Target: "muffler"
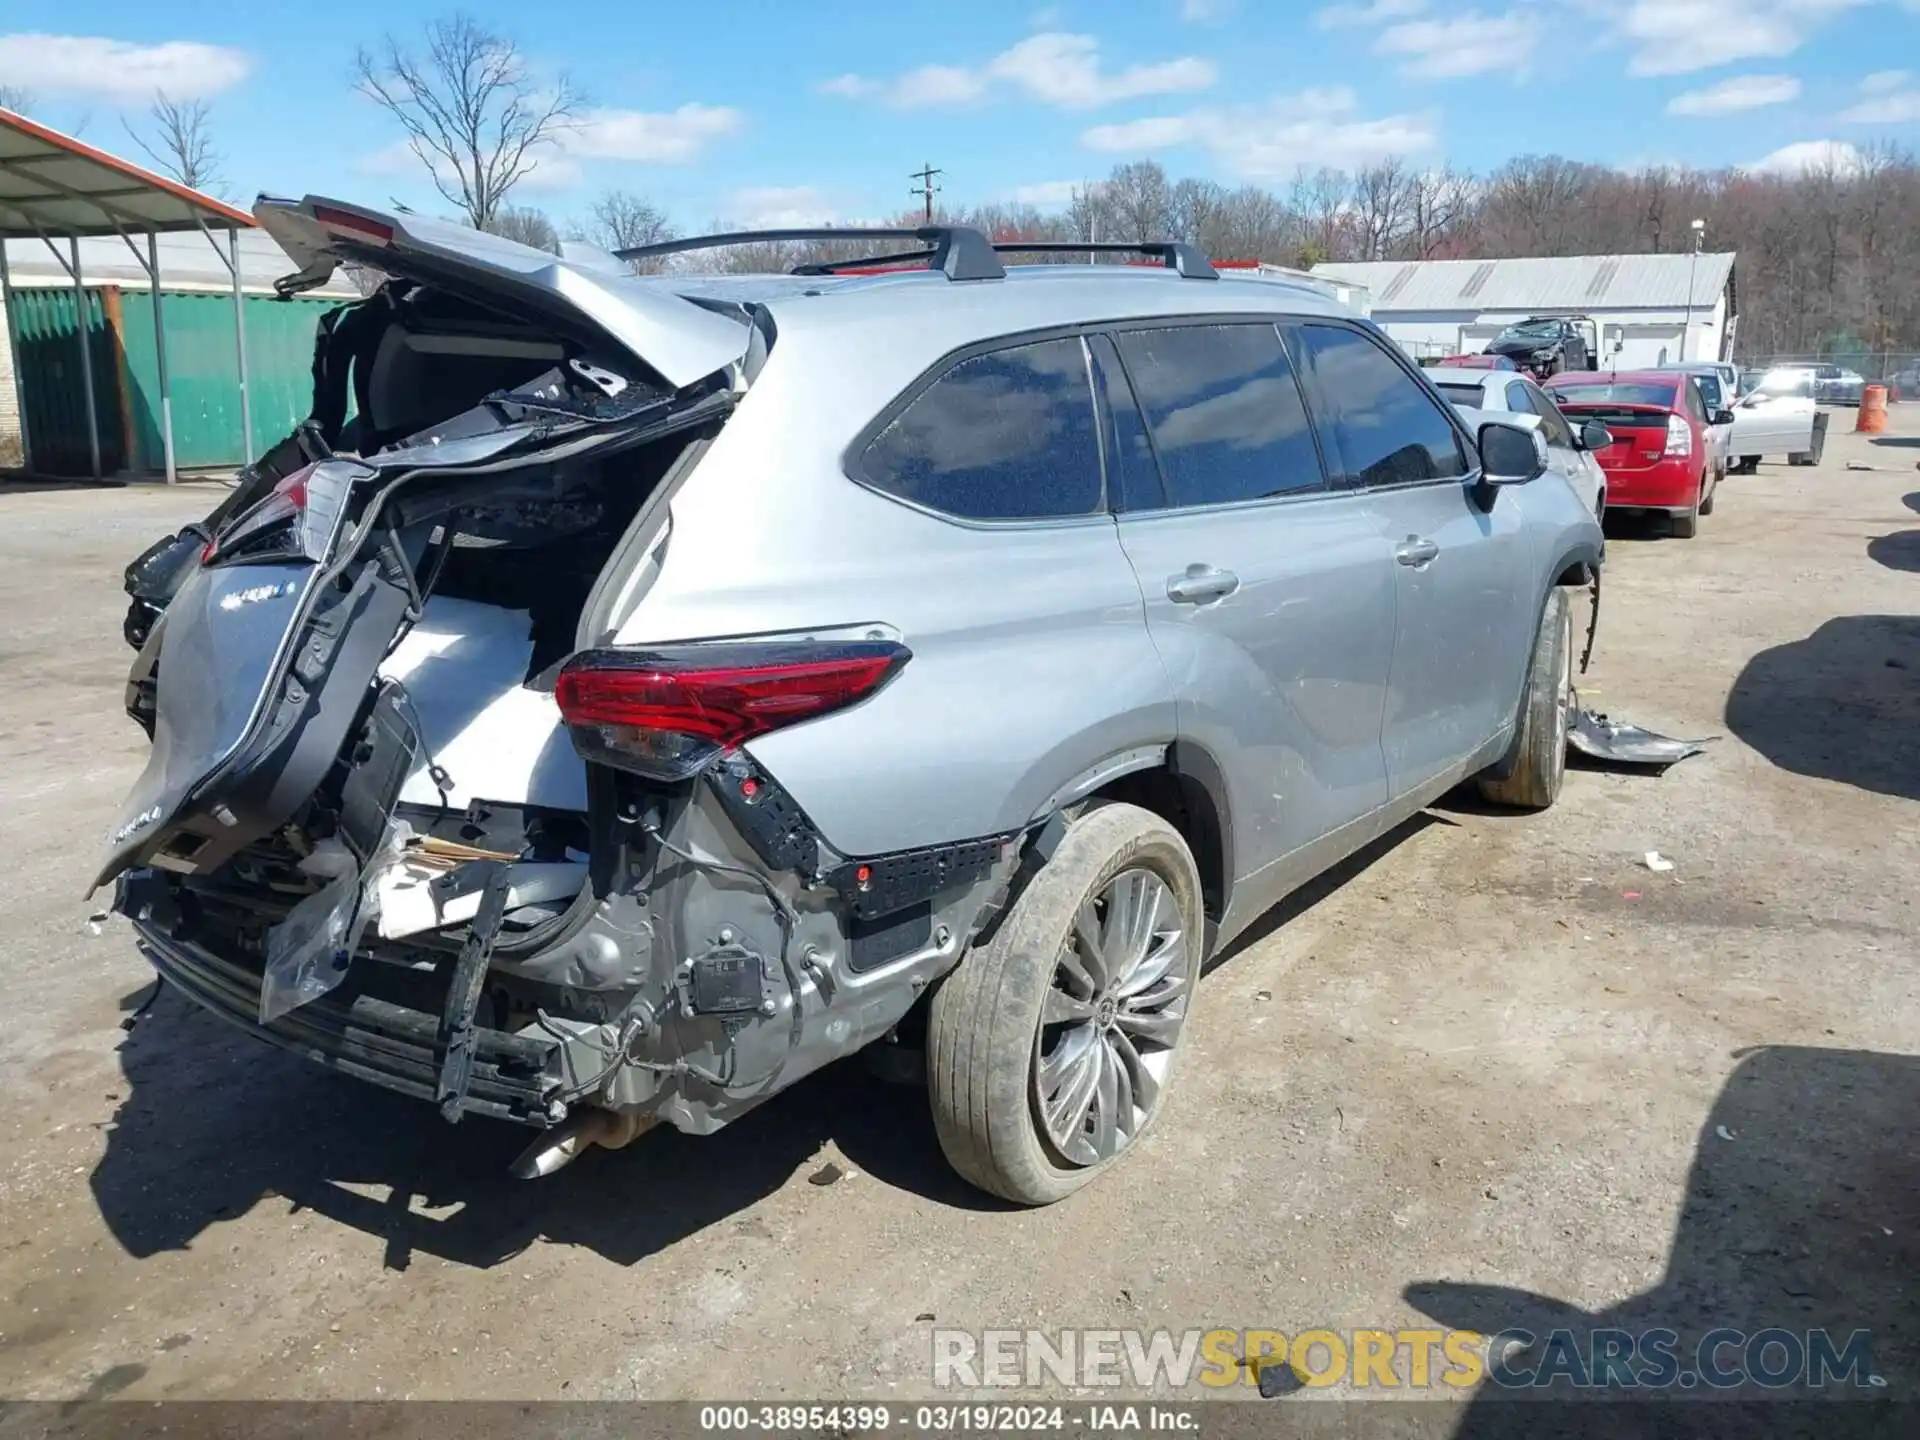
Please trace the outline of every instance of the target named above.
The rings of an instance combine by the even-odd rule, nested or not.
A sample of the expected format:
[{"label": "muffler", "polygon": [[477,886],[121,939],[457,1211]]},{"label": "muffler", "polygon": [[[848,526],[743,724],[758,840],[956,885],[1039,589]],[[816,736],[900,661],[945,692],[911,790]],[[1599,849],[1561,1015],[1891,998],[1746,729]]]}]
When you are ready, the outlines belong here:
[{"label": "muffler", "polygon": [[636,1111],[619,1112],[590,1108],[579,1111],[556,1128],[543,1134],[518,1156],[509,1169],[516,1178],[531,1179],[553,1174],[570,1163],[592,1145],[615,1150],[624,1147],[657,1125],[658,1116]]}]

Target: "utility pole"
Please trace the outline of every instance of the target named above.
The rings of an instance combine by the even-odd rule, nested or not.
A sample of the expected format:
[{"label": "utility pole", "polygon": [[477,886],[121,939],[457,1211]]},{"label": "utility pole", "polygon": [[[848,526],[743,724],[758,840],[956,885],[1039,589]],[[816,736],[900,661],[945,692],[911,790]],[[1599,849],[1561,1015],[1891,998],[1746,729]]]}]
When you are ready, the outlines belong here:
[{"label": "utility pole", "polygon": [[933,217],[933,197],[941,188],[933,184],[933,178],[945,172],[941,169],[933,167],[928,161],[919,172],[911,172],[910,177],[920,183],[909,192],[921,196],[923,200],[923,211],[925,223],[931,224]]},{"label": "utility pole", "polygon": [[1694,219],[1690,225],[1693,236],[1693,246],[1690,258],[1686,315],[1680,347],[1680,359],[1683,363],[1687,360],[1694,305],[1694,283],[1698,257],[1703,245],[1705,225],[1704,219]]}]

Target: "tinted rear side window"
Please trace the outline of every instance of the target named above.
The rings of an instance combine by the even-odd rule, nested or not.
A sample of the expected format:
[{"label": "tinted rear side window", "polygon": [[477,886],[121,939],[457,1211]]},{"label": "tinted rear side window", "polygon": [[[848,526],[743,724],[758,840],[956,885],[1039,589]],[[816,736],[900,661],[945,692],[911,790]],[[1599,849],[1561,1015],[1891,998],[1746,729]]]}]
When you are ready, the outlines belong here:
[{"label": "tinted rear side window", "polygon": [[1304,404],[1276,328],[1268,323],[1187,326],[1122,332],[1113,337],[1150,430],[1172,507],[1190,507],[1246,501],[1324,487],[1324,478]]},{"label": "tinted rear side window", "polygon": [[1442,381],[1436,383],[1441,395],[1451,403],[1477,409],[1486,408],[1486,401],[1483,388],[1477,385],[1462,385]]},{"label": "tinted rear side window", "polygon": [[1103,502],[1098,441],[1087,364],[1079,338],[1067,338],[1016,347],[963,359],[921,392],[867,444],[856,467],[862,478],[882,491],[955,516],[986,520],[1027,520],[1080,516],[1100,512]]},{"label": "tinted rear side window", "polygon": [[1308,324],[1297,331],[1312,371],[1322,436],[1328,438],[1348,483],[1379,486],[1465,476],[1468,466],[1459,435],[1439,404],[1376,342],[1360,332],[1340,327]]}]

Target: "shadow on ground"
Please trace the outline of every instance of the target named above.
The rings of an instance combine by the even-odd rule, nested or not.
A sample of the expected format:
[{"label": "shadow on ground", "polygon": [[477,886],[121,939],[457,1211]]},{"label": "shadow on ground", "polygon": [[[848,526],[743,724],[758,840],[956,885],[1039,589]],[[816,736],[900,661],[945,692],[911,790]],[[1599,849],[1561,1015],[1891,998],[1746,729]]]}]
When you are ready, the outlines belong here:
[{"label": "shadow on ground", "polygon": [[1759,652],[1747,663],[1729,694],[1724,717],[1728,728],[1735,735],[1782,769],[1904,798],[1920,798],[1920,617],[1865,614],[1829,620],[1806,638]]},{"label": "shadow on ground", "polygon": [[[1436,1322],[1492,1335],[1503,1354],[1515,1343],[1505,1375],[1519,1385],[1484,1384],[1454,1432],[1462,1440],[1511,1435],[1865,1434],[1893,1421],[1883,1406],[1834,1403],[1914,1398],[1920,1349],[1920,1154],[1913,1117],[1920,1112],[1920,1057],[1816,1048],[1768,1047],[1744,1052],[1702,1126],[1664,1276],[1652,1289],[1598,1312],[1559,1297],[1471,1281],[1429,1280],[1407,1286],[1404,1299]],[[1610,1330],[1643,1338],[1649,1330],[1673,1331],[1674,1380],[1662,1397],[1692,1400],[1656,1412],[1641,1404],[1539,1406],[1525,1400],[1572,1396],[1566,1381],[1545,1392],[1524,1382],[1587,1362]],[[1720,1379],[1734,1366],[1779,1377],[1796,1345],[1813,1352],[1806,1332],[1825,1329],[1844,1365],[1848,1343],[1858,1330],[1870,1335],[1853,1376],[1830,1383],[1814,1407],[1821,1429],[1779,1428],[1768,1422],[1816,1418],[1800,1407],[1701,1404],[1703,1394],[1746,1400],[1810,1391],[1747,1384],[1720,1391],[1705,1384],[1703,1338],[1722,1327],[1750,1336],[1774,1328],[1788,1337],[1749,1349],[1744,1341],[1716,1346],[1710,1358]],[[1616,1386],[1615,1398],[1649,1393]]]},{"label": "shadow on ground", "polygon": [[1882,435],[1873,437],[1871,443],[1877,446],[1900,448],[1911,448],[1920,447],[1920,436],[1893,436]]},{"label": "shadow on ground", "polygon": [[818,1153],[828,1141],[871,1178],[964,1209],[998,1205],[957,1179],[938,1150],[923,1090],[881,1083],[854,1060],[821,1071],[711,1137],[694,1138],[662,1128],[620,1151],[591,1150],[558,1174],[536,1181],[513,1180],[506,1168],[536,1131],[473,1117],[447,1126],[431,1107],[339,1075],[239,1033],[167,988],[122,1043],[119,1057],[129,1087],[90,1183],[99,1211],[118,1242],[135,1257],[188,1247],[209,1228],[270,1200],[383,1238],[388,1268],[406,1269],[416,1251],[472,1267],[495,1266],[539,1240],[585,1247],[621,1265],[632,1264],[742,1210],[825,1160]]},{"label": "shadow on ground", "polygon": [[1906,493],[1902,498],[1902,503],[1908,508],[1916,512],[1920,512],[1920,491]]},{"label": "shadow on ground", "polygon": [[1868,556],[1878,563],[1892,569],[1909,572],[1920,571],[1920,530],[1906,530],[1872,538],[1867,544]]}]

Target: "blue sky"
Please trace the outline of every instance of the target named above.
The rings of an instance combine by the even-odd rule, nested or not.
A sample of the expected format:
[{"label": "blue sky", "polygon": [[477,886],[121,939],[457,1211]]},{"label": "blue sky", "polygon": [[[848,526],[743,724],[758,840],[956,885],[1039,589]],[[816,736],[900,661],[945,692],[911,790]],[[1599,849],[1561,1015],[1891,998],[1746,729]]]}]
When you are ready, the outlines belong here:
[{"label": "blue sky", "polygon": [[[468,13],[519,43],[537,74],[565,73],[593,99],[580,127],[516,197],[565,220],[613,185],[650,195],[685,225],[720,218],[779,224],[886,215],[908,204],[908,172],[931,160],[954,202],[1029,199],[1046,205],[1120,161],[1153,157],[1173,172],[1283,187],[1300,166],[1351,166],[1387,154],[1486,169],[1519,152],[1552,151],[1600,163],[1793,166],[1808,156],[1889,138],[1920,149],[1920,0],[1360,0],[1298,5],[1239,0],[1113,0],[1045,5],[984,0],[934,6],[847,6],[718,0],[718,4],[468,5]],[[268,0],[154,4],[145,0],[9,0],[0,28],[0,83],[31,90],[41,120],[131,154],[121,114],[136,120],[155,87],[211,105],[230,198],[309,191],[444,211],[414,163],[394,152],[398,129],[350,86],[355,42],[413,35],[442,5],[352,0],[295,8]]]}]

